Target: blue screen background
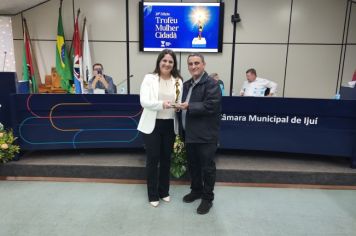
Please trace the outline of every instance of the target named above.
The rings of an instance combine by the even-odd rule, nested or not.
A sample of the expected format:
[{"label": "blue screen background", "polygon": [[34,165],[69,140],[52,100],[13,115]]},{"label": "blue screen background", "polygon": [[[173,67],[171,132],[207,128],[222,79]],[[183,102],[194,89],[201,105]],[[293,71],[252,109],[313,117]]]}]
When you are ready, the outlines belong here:
[{"label": "blue screen background", "polygon": [[[209,13],[210,17],[203,27],[202,36],[206,39],[207,45],[201,49],[218,49],[219,43],[219,26],[220,6],[144,6],[143,24],[144,36],[144,48],[168,48],[177,49],[182,48],[193,49],[192,42],[193,38],[198,37],[199,32],[198,30],[198,26],[193,24],[190,17],[192,11],[196,8],[205,8]],[[156,30],[156,14],[163,13],[161,12],[168,13],[170,17],[174,18],[178,20],[178,24],[169,24],[172,26],[179,26],[179,30],[175,32],[177,38],[155,38]],[[167,18],[168,16],[162,16],[162,18]],[[162,25],[167,25],[163,23]],[[171,33],[172,31],[166,33]]]}]

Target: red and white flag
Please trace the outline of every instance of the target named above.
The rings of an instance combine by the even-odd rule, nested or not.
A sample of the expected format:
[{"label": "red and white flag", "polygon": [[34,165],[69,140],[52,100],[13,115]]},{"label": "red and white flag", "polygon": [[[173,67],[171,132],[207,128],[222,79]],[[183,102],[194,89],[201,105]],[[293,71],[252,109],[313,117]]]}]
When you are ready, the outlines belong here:
[{"label": "red and white flag", "polygon": [[75,87],[75,93],[79,94],[83,93],[83,89],[82,68],[82,53],[80,35],[79,30],[78,17],[79,13],[76,18],[74,27],[73,46],[73,52],[74,50],[73,57],[73,76]]}]

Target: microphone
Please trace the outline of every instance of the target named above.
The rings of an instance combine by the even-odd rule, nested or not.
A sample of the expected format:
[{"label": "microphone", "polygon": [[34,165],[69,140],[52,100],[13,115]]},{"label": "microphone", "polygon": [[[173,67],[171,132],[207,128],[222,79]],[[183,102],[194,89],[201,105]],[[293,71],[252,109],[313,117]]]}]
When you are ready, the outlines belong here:
[{"label": "microphone", "polygon": [[133,77],[134,75],[131,74],[128,78],[121,81],[116,85],[118,86],[126,82],[128,79]]},{"label": "microphone", "polygon": [[[129,77],[119,82],[116,86],[118,87],[125,83],[126,82],[135,75],[130,74],[132,75],[127,76]],[[122,86],[119,93],[122,94],[126,93],[125,92],[125,88],[123,87]]]},{"label": "microphone", "polygon": [[4,58],[3,63],[3,67],[2,71],[4,72],[5,71],[5,67],[6,61],[7,51],[4,51]]}]

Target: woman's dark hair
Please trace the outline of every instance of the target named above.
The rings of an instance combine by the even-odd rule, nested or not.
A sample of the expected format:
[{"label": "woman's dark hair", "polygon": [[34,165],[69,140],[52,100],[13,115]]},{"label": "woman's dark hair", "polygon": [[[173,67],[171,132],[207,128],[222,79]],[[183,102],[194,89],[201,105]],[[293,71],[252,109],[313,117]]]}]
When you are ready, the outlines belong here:
[{"label": "woman's dark hair", "polygon": [[179,72],[177,66],[177,60],[176,55],[173,51],[168,49],[164,49],[158,56],[157,58],[156,65],[155,69],[153,73],[158,73],[156,74],[160,75],[160,63],[164,56],[167,54],[171,55],[173,59],[174,64],[172,69],[171,74],[173,77],[182,79],[182,77]]}]

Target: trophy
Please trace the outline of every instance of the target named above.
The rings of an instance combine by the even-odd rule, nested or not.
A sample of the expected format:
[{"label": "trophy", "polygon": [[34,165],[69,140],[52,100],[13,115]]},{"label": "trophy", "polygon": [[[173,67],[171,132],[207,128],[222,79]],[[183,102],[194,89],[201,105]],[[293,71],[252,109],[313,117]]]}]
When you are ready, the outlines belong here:
[{"label": "trophy", "polygon": [[199,22],[198,20],[198,39],[201,40],[202,38],[203,25],[200,20]]},{"label": "trophy", "polygon": [[206,47],[207,41],[206,43],[206,39],[202,36],[204,25],[209,19],[209,13],[207,9],[203,8],[196,8],[192,13],[191,18],[195,26],[196,24],[198,28],[198,36],[192,39],[192,47],[202,48]]},{"label": "trophy", "polygon": [[175,108],[179,107],[179,101],[180,91],[179,86],[180,88],[179,84],[180,86],[179,81],[179,79],[176,79],[175,86],[176,91],[174,92],[176,92],[176,96],[174,104],[172,104],[172,107]]}]

